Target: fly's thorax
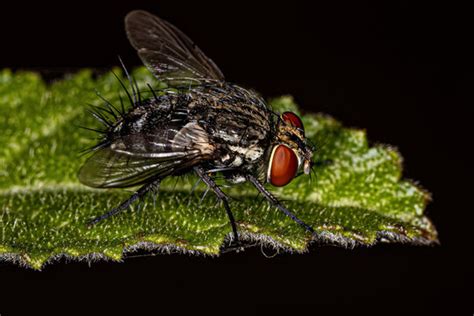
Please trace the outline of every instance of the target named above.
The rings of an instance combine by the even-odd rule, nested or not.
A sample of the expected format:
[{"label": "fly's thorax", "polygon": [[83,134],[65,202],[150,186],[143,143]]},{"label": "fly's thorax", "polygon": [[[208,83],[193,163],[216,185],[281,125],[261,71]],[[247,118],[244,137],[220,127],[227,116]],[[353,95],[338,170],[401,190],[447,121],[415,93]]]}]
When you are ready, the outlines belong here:
[{"label": "fly's thorax", "polygon": [[254,169],[261,164],[273,133],[271,121],[271,114],[259,98],[251,92],[233,85],[226,85],[207,92],[205,96],[201,96],[195,90],[193,93],[194,99],[189,105],[190,116],[204,128],[208,134],[210,143],[216,148],[213,159],[213,165],[219,168],[231,168],[237,170],[254,173]]},{"label": "fly's thorax", "polygon": [[218,167],[235,169],[246,173],[250,173],[257,175],[265,162],[266,153],[269,146],[269,139],[265,138],[261,139],[257,138],[250,141],[248,139],[244,141],[246,132],[239,133],[225,134],[222,131],[212,138],[212,143],[219,149],[215,151],[214,160],[214,165]]}]

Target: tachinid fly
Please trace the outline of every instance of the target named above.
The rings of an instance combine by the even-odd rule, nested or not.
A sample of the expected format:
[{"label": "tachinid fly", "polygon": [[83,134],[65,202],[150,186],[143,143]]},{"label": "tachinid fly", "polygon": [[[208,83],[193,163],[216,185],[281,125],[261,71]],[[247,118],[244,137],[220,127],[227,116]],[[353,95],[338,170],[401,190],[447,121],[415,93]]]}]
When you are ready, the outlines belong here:
[{"label": "tachinid fly", "polygon": [[193,172],[214,192],[225,208],[232,227],[234,240],[238,242],[238,232],[226,195],[214,181],[213,174],[220,173],[231,183],[251,182],[268,201],[308,231],[313,232],[312,228],[283,206],[263,185],[267,182],[275,186],[285,186],[299,173],[309,174],[312,166],[313,149],[306,140],[302,120],[295,114],[289,111],[279,115],[273,112],[258,94],[234,84],[226,82],[220,70],[188,37],[171,24],[145,11],[133,11],[126,16],[125,22],[128,38],[144,63],[157,79],[167,84],[171,89],[160,90],[154,97],[146,100],[134,99],[132,108],[126,112],[122,109],[113,121],[102,116],[100,111],[92,114],[106,125],[102,140],[92,148],[93,153],[79,171],[79,179],[83,184],[97,188],[121,188],[141,186],[130,198],[109,212],[92,220],[92,224],[125,210],[136,200],[150,192],[154,194],[161,180],[169,176]]}]

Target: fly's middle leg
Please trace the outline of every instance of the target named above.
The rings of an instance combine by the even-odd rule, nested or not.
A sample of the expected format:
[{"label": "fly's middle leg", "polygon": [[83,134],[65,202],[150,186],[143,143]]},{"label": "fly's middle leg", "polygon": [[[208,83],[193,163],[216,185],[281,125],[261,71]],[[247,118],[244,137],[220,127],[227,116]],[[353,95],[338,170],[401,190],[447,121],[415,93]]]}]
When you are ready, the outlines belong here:
[{"label": "fly's middle leg", "polygon": [[215,193],[217,197],[223,204],[230,222],[232,228],[235,244],[240,244],[236,225],[234,217],[229,206],[228,199],[227,195],[219,188],[215,182],[206,172],[202,167],[196,166],[194,169],[196,173],[205,184]]}]

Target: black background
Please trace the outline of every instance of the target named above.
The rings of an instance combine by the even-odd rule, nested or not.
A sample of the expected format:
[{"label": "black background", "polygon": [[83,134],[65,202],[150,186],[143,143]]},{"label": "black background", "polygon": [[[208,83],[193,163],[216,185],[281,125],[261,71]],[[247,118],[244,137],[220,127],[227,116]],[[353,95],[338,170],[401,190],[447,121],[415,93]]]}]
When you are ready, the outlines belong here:
[{"label": "black background", "polygon": [[347,308],[349,314],[361,310],[381,310],[380,315],[399,310],[404,313],[470,315],[474,312],[472,282],[472,188],[471,121],[473,117],[472,78],[472,18],[467,7],[445,6],[430,4],[383,6],[365,3],[312,4],[308,2],[288,1],[285,5],[274,3],[156,1],[117,3],[79,1],[74,3],[32,5],[28,3],[2,4],[0,8],[0,68],[41,70],[49,79],[81,67],[105,69],[118,64],[117,55],[121,55],[128,67],[141,64],[123,33],[123,18],[128,11],[139,8],[148,10],[172,22],[192,38],[222,69],[227,79],[255,89],[268,97],[291,93],[306,111],[320,111],[330,114],[349,126],[365,128],[371,141],[396,145],[405,158],[405,176],[417,180],[433,194],[434,201],[428,206],[427,213],[439,230],[441,245],[436,247],[420,247],[401,245],[386,245],[348,250],[331,247],[313,247],[306,255],[282,255],[267,260],[257,248],[238,254],[227,254],[214,259],[177,255],[129,259],[122,263],[59,263],[48,266],[40,273],[4,263],[0,264],[0,315],[7,315],[45,311],[50,313],[71,311],[92,314],[99,311],[137,309],[159,314],[165,307],[179,311],[186,309],[194,314],[200,311],[273,314],[277,312],[317,314]]}]

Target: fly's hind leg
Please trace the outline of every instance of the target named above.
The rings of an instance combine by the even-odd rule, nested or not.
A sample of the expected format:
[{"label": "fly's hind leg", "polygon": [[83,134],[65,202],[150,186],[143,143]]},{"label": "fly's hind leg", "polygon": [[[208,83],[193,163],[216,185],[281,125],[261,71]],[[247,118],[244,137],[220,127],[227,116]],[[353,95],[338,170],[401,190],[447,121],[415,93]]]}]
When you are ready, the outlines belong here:
[{"label": "fly's hind leg", "polygon": [[194,167],[195,172],[206,185],[212,190],[213,190],[217,197],[223,204],[230,222],[232,229],[235,243],[240,246],[240,241],[239,241],[237,229],[234,217],[229,206],[228,202],[228,198],[223,191],[219,188],[215,182],[206,172],[202,167]]},{"label": "fly's hind leg", "polygon": [[128,199],[122,203],[117,207],[102,215],[95,218],[88,222],[88,226],[94,225],[101,221],[117,214],[127,209],[132,203],[138,199],[142,199],[148,192],[153,192],[151,193],[156,194],[156,190],[157,190],[162,179],[157,179],[144,185],[138,190]]}]

